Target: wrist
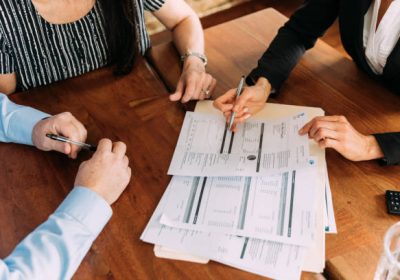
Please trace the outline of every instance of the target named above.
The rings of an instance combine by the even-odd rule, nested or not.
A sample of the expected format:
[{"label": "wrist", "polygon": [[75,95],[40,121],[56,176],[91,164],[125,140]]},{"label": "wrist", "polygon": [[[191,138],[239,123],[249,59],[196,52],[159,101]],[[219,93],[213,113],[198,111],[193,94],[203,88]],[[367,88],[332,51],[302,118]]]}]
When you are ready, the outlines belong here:
[{"label": "wrist", "polygon": [[112,201],[109,197],[106,192],[105,192],[101,190],[103,189],[94,187],[89,184],[75,184],[75,186],[80,186],[90,190],[91,191],[104,200],[107,204],[111,206],[112,205]]},{"label": "wrist", "polygon": [[367,156],[366,160],[370,160],[383,158],[384,156],[384,155],[376,139],[373,135],[370,135],[366,136]]},{"label": "wrist", "polygon": [[205,70],[205,68],[208,62],[208,60],[205,54],[198,52],[190,51],[186,51],[181,57],[181,62],[183,65],[190,64],[197,64],[201,63]]},{"label": "wrist", "polygon": [[266,100],[267,100],[271,92],[271,85],[267,78],[261,77],[257,80],[257,81],[255,85],[259,87],[263,88],[264,95]]},{"label": "wrist", "polygon": [[185,59],[183,63],[183,69],[187,69],[192,68],[196,69],[196,70],[205,72],[205,66],[203,62],[201,60],[194,56],[190,56]]}]

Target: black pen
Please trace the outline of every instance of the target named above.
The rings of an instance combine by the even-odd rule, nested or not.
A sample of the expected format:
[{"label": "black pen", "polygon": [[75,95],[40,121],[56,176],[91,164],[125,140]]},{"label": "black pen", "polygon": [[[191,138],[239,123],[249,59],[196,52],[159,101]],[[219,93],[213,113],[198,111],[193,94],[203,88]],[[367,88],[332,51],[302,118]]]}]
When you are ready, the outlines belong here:
[{"label": "black pen", "polygon": [[53,134],[46,134],[47,137],[53,140],[73,144],[79,146],[84,149],[86,149],[92,151],[96,151],[97,149],[97,147],[93,145],[77,141],[71,140],[70,139],[66,137]]}]

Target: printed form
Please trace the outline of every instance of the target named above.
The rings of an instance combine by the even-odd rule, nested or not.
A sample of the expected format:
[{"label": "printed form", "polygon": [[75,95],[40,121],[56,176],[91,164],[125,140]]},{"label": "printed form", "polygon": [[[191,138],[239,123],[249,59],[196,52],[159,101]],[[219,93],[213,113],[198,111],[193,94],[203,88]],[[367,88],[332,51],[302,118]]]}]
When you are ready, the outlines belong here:
[{"label": "printed form", "polygon": [[312,241],[315,230],[316,192],[316,179],[317,169],[314,159],[309,167],[280,174],[261,177],[186,177],[174,176],[168,187],[174,195],[169,197],[165,204],[160,223],[172,227],[209,232],[221,233],[288,243],[297,245],[308,246]]},{"label": "printed form", "polygon": [[144,242],[165,246],[171,249],[210,259],[260,275],[276,279],[300,279],[301,270],[306,254],[307,248],[305,247],[258,239],[228,235],[217,233],[209,233],[191,230],[174,228],[162,225],[159,221],[171,196],[176,196],[168,187],[141,237]]},{"label": "printed form", "polygon": [[306,165],[309,153],[308,136],[299,136],[298,131],[306,122],[307,118],[304,113],[297,114],[293,116],[274,120],[249,120],[239,125],[236,134],[229,131],[228,126],[222,115],[218,115],[188,112],[185,117],[179,138],[168,173],[169,175],[192,176],[263,176],[299,168]]}]

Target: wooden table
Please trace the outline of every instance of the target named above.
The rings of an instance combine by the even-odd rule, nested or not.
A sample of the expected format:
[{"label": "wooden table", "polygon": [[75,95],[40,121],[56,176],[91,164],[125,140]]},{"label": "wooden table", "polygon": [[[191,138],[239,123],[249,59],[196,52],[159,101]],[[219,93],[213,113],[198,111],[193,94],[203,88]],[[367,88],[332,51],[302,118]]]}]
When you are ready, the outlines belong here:
[{"label": "wooden table", "polygon": [[[333,150],[327,150],[327,160],[339,235],[327,235],[326,256],[327,260],[326,273],[332,277],[344,279],[372,279],[381,251],[384,232],[399,218],[387,214],[384,197],[385,189],[399,189],[400,166],[382,167],[375,161],[357,163],[348,161]],[[369,78],[356,67],[354,63],[323,42],[319,40],[315,47],[307,53],[292,73],[283,87],[279,96],[268,101],[286,104],[320,107],[324,109],[327,115],[345,115],[352,124],[362,133],[373,133],[393,131],[400,131],[400,98]],[[272,9],[268,9],[210,28],[206,30],[206,50],[209,60],[208,70],[218,81],[216,95],[220,95],[230,88],[235,87],[241,75],[249,73],[276,34],[278,29],[288,19]],[[152,48],[149,60],[172,91],[178,76],[179,67],[176,51],[170,43]],[[303,274],[303,278],[309,278],[310,274]]]},{"label": "wooden table", "polygon": [[[146,61],[140,60],[131,75],[115,78],[109,69],[104,69],[73,79],[13,96],[11,100],[55,114],[64,111],[70,111],[85,124],[89,133],[88,141],[94,143],[103,137],[126,142],[133,169],[133,177],[128,187],[117,203],[113,206],[114,214],[111,220],[94,244],[75,275],[76,279],[260,279],[254,275],[213,262],[204,265],[154,258],[153,247],[140,241],[139,237],[160,199],[170,178],[166,174],[185,113],[180,105],[168,102],[165,88]],[[327,237],[328,272],[338,272],[349,279],[371,279],[381,249],[382,237],[386,229],[397,220],[386,214],[383,196],[384,189],[397,189],[399,167],[379,167],[376,162],[354,163],[347,161],[333,151],[327,151],[327,157],[339,234]],[[398,113],[400,99],[366,77],[351,62],[320,41],[314,50],[308,53],[286,83],[281,95],[272,102],[323,107],[328,114],[345,114],[354,125],[363,132],[399,130]],[[7,256],[22,239],[52,213],[71,189],[80,162],[88,158],[89,154],[81,154],[78,160],[73,161],[60,154],[42,152],[30,147],[12,144],[0,144],[0,258]],[[229,88],[235,86],[240,75],[250,70],[285,19],[272,10],[267,10],[206,30],[207,52],[210,59],[209,70],[219,81],[217,92],[222,93]],[[169,46],[160,46],[153,49],[153,63],[161,73],[170,73],[170,85],[165,74],[161,75],[170,89],[174,84],[174,70],[179,70],[176,52]],[[165,64],[156,63],[161,55]]]}]

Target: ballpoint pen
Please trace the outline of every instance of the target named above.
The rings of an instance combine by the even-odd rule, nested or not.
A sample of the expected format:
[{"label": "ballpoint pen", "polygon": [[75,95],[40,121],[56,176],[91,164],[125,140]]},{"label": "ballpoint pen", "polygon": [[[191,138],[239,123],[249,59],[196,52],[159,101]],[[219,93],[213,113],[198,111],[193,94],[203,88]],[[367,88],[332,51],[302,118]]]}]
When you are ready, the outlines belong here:
[{"label": "ballpoint pen", "polygon": [[53,140],[68,143],[82,147],[84,149],[86,149],[92,151],[96,151],[97,149],[97,147],[93,145],[77,141],[72,140],[66,137],[53,134],[46,134],[47,137]]},{"label": "ballpoint pen", "polygon": [[[239,97],[242,91],[244,84],[245,78],[246,77],[242,76],[240,81],[239,84],[239,85],[236,90],[236,99],[235,99],[236,101]],[[236,113],[234,112],[233,111],[229,122],[229,130],[231,130],[235,117]]]}]

